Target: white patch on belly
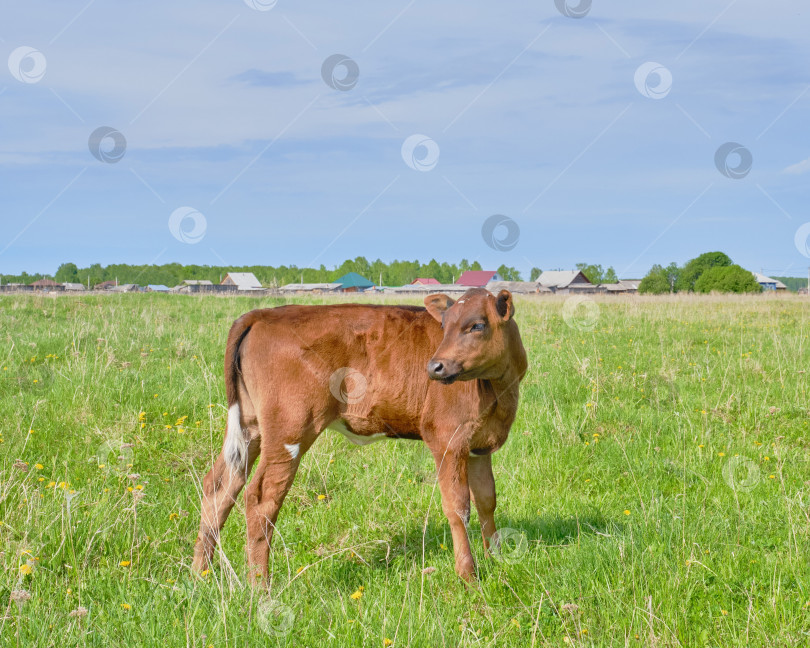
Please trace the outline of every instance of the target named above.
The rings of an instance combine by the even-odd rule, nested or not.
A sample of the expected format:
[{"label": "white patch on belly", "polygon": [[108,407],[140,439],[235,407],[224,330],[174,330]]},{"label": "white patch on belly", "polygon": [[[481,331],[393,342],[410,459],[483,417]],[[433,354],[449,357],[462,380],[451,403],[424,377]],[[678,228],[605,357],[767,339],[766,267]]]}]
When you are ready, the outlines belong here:
[{"label": "white patch on belly", "polygon": [[369,435],[357,435],[347,429],[345,422],[341,419],[337,419],[327,426],[327,427],[342,434],[352,443],[356,445],[366,445],[387,438],[385,434],[380,433]]},{"label": "white patch on belly", "polygon": [[300,448],[300,444],[284,444],[285,449],[288,451],[292,459],[294,459],[298,456]]}]

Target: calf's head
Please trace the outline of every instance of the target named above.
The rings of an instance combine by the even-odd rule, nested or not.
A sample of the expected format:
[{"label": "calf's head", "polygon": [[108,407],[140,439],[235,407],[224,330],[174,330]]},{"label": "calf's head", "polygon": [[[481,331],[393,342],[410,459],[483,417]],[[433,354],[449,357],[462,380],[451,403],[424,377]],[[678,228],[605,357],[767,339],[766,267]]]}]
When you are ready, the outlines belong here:
[{"label": "calf's head", "polygon": [[444,338],[427,365],[429,377],[447,384],[460,380],[486,379],[497,380],[512,369],[521,379],[527,368],[526,357],[517,326],[513,318],[515,310],[511,292],[502,289],[496,297],[482,287],[467,291],[457,302],[444,294],[433,294],[424,299],[428,313],[443,325]]}]

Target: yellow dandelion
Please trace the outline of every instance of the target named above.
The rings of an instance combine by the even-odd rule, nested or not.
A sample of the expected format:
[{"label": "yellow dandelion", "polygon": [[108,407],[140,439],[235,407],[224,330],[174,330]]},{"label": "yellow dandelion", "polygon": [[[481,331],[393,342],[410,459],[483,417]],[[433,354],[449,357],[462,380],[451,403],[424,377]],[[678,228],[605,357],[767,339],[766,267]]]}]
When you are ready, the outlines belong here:
[{"label": "yellow dandelion", "polygon": [[201,576],[203,577],[207,577],[211,571],[208,569],[201,571]]},{"label": "yellow dandelion", "polygon": [[728,611],[723,609],[721,609],[721,613],[723,616],[727,616],[728,615]]},{"label": "yellow dandelion", "polygon": [[769,475],[769,479],[775,479],[775,475],[774,474],[770,474],[772,475]]},{"label": "yellow dandelion", "polygon": [[131,565],[131,561],[127,560],[123,560],[119,562],[119,565],[123,567],[127,567]]},{"label": "yellow dandelion", "polygon": [[179,514],[174,512],[169,514],[169,521],[174,520],[179,518]]},{"label": "yellow dandelion", "polygon": [[442,543],[440,543],[440,549],[445,550],[448,548]]},{"label": "yellow dandelion", "polygon": [[144,488],[145,487],[141,484],[140,484],[135,487],[136,490],[143,490]]},{"label": "yellow dandelion", "polygon": [[631,512],[629,511],[631,510],[624,510],[623,513],[627,516],[629,516]]},{"label": "yellow dandelion", "polygon": [[121,606],[122,609],[127,611],[131,609],[131,605],[127,603],[122,603]]},{"label": "yellow dandelion", "polygon": [[322,500],[326,499],[326,495],[322,494],[319,494],[318,496],[318,500]]},{"label": "yellow dandelion", "polygon": [[129,492],[133,492],[133,487],[129,486],[127,488],[128,493]]},{"label": "yellow dandelion", "polygon": [[21,575],[26,576],[31,575],[33,572],[32,567],[26,563],[27,564],[24,564],[19,567],[19,571]]},{"label": "yellow dandelion", "polygon": [[98,467],[100,469],[102,469],[106,467],[106,464],[99,464]]},{"label": "yellow dandelion", "polygon": [[359,600],[363,595],[362,591],[359,589],[350,595],[351,599],[355,600]]},{"label": "yellow dandelion", "polygon": [[719,451],[718,456],[721,457],[725,456],[725,453],[724,452],[720,452]]},{"label": "yellow dandelion", "polygon": [[45,481],[45,478],[44,477],[40,477],[39,476],[38,481],[41,482]]},{"label": "yellow dandelion", "polygon": [[384,646],[387,647],[392,645],[393,643],[393,641],[389,638],[385,637],[383,643]]},{"label": "yellow dandelion", "polygon": [[516,620],[518,619],[513,618],[512,617],[511,622],[515,627],[519,628],[521,627],[519,621]]},{"label": "yellow dandelion", "polygon": [[45,467],[42,464],[38,463],[36,464],[35,465],[35,469],[40,470],[41,470]]}]

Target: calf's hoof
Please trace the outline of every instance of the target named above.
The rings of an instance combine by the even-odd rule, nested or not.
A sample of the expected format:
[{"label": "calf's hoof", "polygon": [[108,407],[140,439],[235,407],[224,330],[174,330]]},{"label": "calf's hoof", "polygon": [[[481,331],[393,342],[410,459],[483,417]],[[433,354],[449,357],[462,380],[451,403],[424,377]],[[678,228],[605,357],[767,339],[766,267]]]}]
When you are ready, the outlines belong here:
[{"label": "calf's hoof", "polygon": [[465,582],[471,582],[476,580],[476,573],[475,564],[471,556],[456,563],[455,570],[458,576]]}]

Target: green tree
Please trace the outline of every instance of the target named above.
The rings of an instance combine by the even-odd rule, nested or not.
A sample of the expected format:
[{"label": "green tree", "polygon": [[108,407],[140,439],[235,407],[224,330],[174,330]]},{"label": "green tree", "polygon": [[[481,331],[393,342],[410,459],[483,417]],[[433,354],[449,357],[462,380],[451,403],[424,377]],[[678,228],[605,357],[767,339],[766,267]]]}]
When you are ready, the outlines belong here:
[{"label": "green tree", "polygon": [[535,281],[537,280],[542,273],[541,269],[536,267],[532,267],[530,273],[530,281],[534,282]]},{"label": "green tree", "polygon": [[72,261],[67,263],[62,263],[57,270],[55,277],[55,281],[62,283],[77,283],[80,281],[78,271],[78,267]]},{"label": "green tree", "polygon": [[714,292],[737,293],[754,293],[761,292],[762,288],[751,272],[738,265],[734,264],[727,266],[715,266],[704,271],[696,281],[694,287],[695,292],[704,293]]},{"label": "green tree", "polygon": [[601,283],[618,283],[618,278],[614,268],[611,265],[603,275]]},{"label": "green tree", "polygon": [[655,264],[641,281],[638,290],[640,294],[665,294],[671,292],[672,289],[665,269],[658,264]]},{"label": "green tree", "polygon": [[709,269],[715,267],[726,267],[732,265],[732,260],[723,252],[716,251],[702,254],[686,263],[680,271],[675,286],[676,291],[694,291],[696,282],[703,273]]},{"label": "green tree", "polygon": [[515,268],[503,264],[496,270],[503,280],[508,281],[523,281],[519,271]]}]

